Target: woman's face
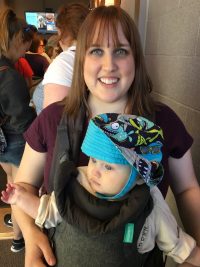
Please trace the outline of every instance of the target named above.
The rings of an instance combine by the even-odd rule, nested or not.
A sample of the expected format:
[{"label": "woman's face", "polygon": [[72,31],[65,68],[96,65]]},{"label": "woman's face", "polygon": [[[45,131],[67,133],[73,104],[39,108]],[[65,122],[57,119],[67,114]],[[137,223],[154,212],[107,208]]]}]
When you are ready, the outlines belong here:
[{"label": "woman's face", "polygon": [[115,47],[112,37],[108,38],[108,34],[105,33],[102,44],[96,43],[98,32],[98,30],[94,37],[93,43],[86,52],[85,60],[84,65],[84,76],[85,82],[92,96],[103,102],[108,103],[113,103],[119,100],[127,97],[127,93],[134,79],[135,75],[135,67],[134,60],[131,48],[129,43],[125,37],[121,27],[119,24],[117,31],[120,44],[119,47]]},{"label": "woman's face", "polygon": [[40,40],[40,42],[37,53],[40,54],[44,53],[45,51],[45,46],[43,40]]}]

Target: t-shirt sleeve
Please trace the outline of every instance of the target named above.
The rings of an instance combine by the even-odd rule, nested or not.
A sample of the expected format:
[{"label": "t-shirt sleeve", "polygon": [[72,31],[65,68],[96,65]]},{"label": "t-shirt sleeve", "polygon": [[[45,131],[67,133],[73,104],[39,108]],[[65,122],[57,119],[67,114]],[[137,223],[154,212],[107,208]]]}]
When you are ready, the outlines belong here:
[{"label": "t-shirt sleeve", "polygon": [[57,103],[53,103],[46,108],[42,110],[42,111],[33,122],[28,129],[24,134],[24,137],[26,141],[30,146],[33,149],[38,152],[44,153],[47,152],[54,147],[55,140],[57,131],[57,127],[59,123],[61,117],[63,106]]},{"label": "t-shirt sleeve", "polygon": [[74,58],[75,53],[71,51],[62,52],[62,53],[56,57],[50,65],[44,76],[43,83],[43,85],[45,85],[49,83],[52,83],[61,85],[69,87],[71,86],[73,72]]},{"label": "t-shirt sleeve", "polygon": [[41,153],[47,152],[47,148],[45,142],[43,127],[43,122],[45,118],[45,114],[44,113],[40,113],[40,114],[33,122],[28,129],[24,134],[24,138],[31,148],[38,152],[43,152]]},{"label": "t-shirt sleeve", "polygon": [[172,109],[165,105],[164,105],[160,107],[160,111],[156,113],[156,123],[163,129],[164,139],[164,145],[167,146],[168,154],[170,156],[176,158],[181,158],[192,145],[193,141],[193,139],[186,129],[186,128],[183,123],[180,119]]},{"label": "t-shirt sleeve", "polygon": [[31,77],[33,76],[33,72],[31,67],[27,60],[25,58],[21,58],[22,62],[21,62],[23,66],[23,71],[24,77],[28,77],[26,78]]}]

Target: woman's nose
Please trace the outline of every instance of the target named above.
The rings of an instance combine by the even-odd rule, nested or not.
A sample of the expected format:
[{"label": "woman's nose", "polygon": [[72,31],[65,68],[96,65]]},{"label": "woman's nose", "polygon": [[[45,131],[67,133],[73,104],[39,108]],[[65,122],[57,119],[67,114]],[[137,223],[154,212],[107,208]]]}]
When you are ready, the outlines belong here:
[{"label": "woman's nose", "polygon": [[117,67],[114,56],[111,54],[106,54],[103,58],[103,69],[110,72],[115,71]]}]

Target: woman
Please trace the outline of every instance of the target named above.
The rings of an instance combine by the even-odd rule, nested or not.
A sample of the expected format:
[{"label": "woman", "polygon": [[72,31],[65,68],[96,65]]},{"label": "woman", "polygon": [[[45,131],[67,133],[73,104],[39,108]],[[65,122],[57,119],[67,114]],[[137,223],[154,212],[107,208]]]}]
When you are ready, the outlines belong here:
[{"label": "woman", "polygon": [[[13,181],[15,177],[24,150],[25,142],[23,137],[23,133],[32,122],[36,115],[33,109],[29,107],[30,98],[28,89],[24,79],[15,68],[15,62],[17,62],[20,57],[24,56],[25,52],[29,49],[32,40],[33,34],[32,32],[24,20],[17,18],[14,12],[10,9],[6,9],[0,13],[0,19],[1,22],[0,27],[0,69],[1,67],[0,76],[0,114],[1,126],[7,145],[0,155],[0,164],[6,173],[8,181]],[[14,233],[14,239],[12,243],[11,249],[13,252],[17,252],[24,248],[24,242],[20,231],[13,219]],[[7,224],[9,220],[9,216],[4,216],[5,223]]]},{"label": "woman", "polygon": [[[138,32],[133,21],[126,12],[119,8],[111,6],[96,8],[88,15],[81,28],[78,36],[74,72],[72,84],[72,88],[65,102],[63,117],[63,104],[52,104],[41,113],[26,133],[27,144],[17,177],[16,182],[21,183],[30,191],[37,194],[44,177],[47,189],[56,177],[56,173],[60,161],[67,159],[74,161],[78,166],[86,165],[88,159],[80,153],[80,147],[87,127],[88,119],[98,114],[111,112],[122,113],[131,113],[153,119],[163,130],[165,141],[163,149],[163,163],[165,170],[165,178],[162,182],[160,188],[165,197],[169,182],[181,210],[187,214],[188,218],[192,217],[196,219],[191,221],[184,220],[185,224],[198,242],[200,238],[199,215],[199,210],[194,203],[200,203],[199,187],[194,172],[191,157],[190,148],[192,144],[192,139],[175,113],[168,107],[154,102],[150,94],[152,86],[146,71]],[[56,260],[48,244],[47,237],[34,225],[33,221],[15,208],[16,215],[26,240],[26,266],[46,266],[42,261],[43,256],[51,267]],[[58,244],[58,240],[62,240],[62,236],[57,236],[62,233],[63,221],[56,229],[55,235],[56,237],[55,248],[58,264],[62,263],[63,246]],[[143,266],[163,266],[159,252],[155,251],[149,257],[147,263]],[[57,126],[60,121],[56,142],[53,163],[52,158]],[[49,169],[51,165],[52,170],[49,181]],[[32,140],[37,132],[37,140]],[[173,131],[176,124],[176,133]],[[31,160],[31,166],[27,165]]]},{"label": "woman", "polygon": [[87,15],[89,11],[86,7],[80,4],[69,4],[71,5],[64,6],[59,9],[58,14],[56,20],[56,24],[58,31],[58,35],[60,39],[59,43],[63,51],[53,60],[44,76],[43,81],[36,88],[33,95],[33,101],[36,107],[37,113],[40,113],[43,108],[54,102],[62,100],[68,93],[71,86],[75,53],[76,49],[76,41],[79,29],[82,23]]},{"label": "woman", "polygon": [[44,43],[44,39],[40,34],[36,33],[35,32],[34,37],[32,43],[29,50],[25,55],[26,60],[27,60],[31,67],[34,73],[35,78],[43,78],[44,74],[46,71],[50,63],[49,62],[46,57],[47,56],[48,58],[48,55],[44,56],[44,50],[45,46]]}]

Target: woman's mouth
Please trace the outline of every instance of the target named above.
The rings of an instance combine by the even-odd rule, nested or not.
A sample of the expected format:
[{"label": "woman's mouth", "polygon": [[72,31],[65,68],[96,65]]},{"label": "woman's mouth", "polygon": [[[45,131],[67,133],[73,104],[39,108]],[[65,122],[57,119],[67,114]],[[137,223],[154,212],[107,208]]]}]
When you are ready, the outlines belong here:
[{"label": "woman's mouth", "polygon": [[106,85],[111,85],[116,84],[119,80],[119,78],[99,78],[98,80],[102,83]]}]

